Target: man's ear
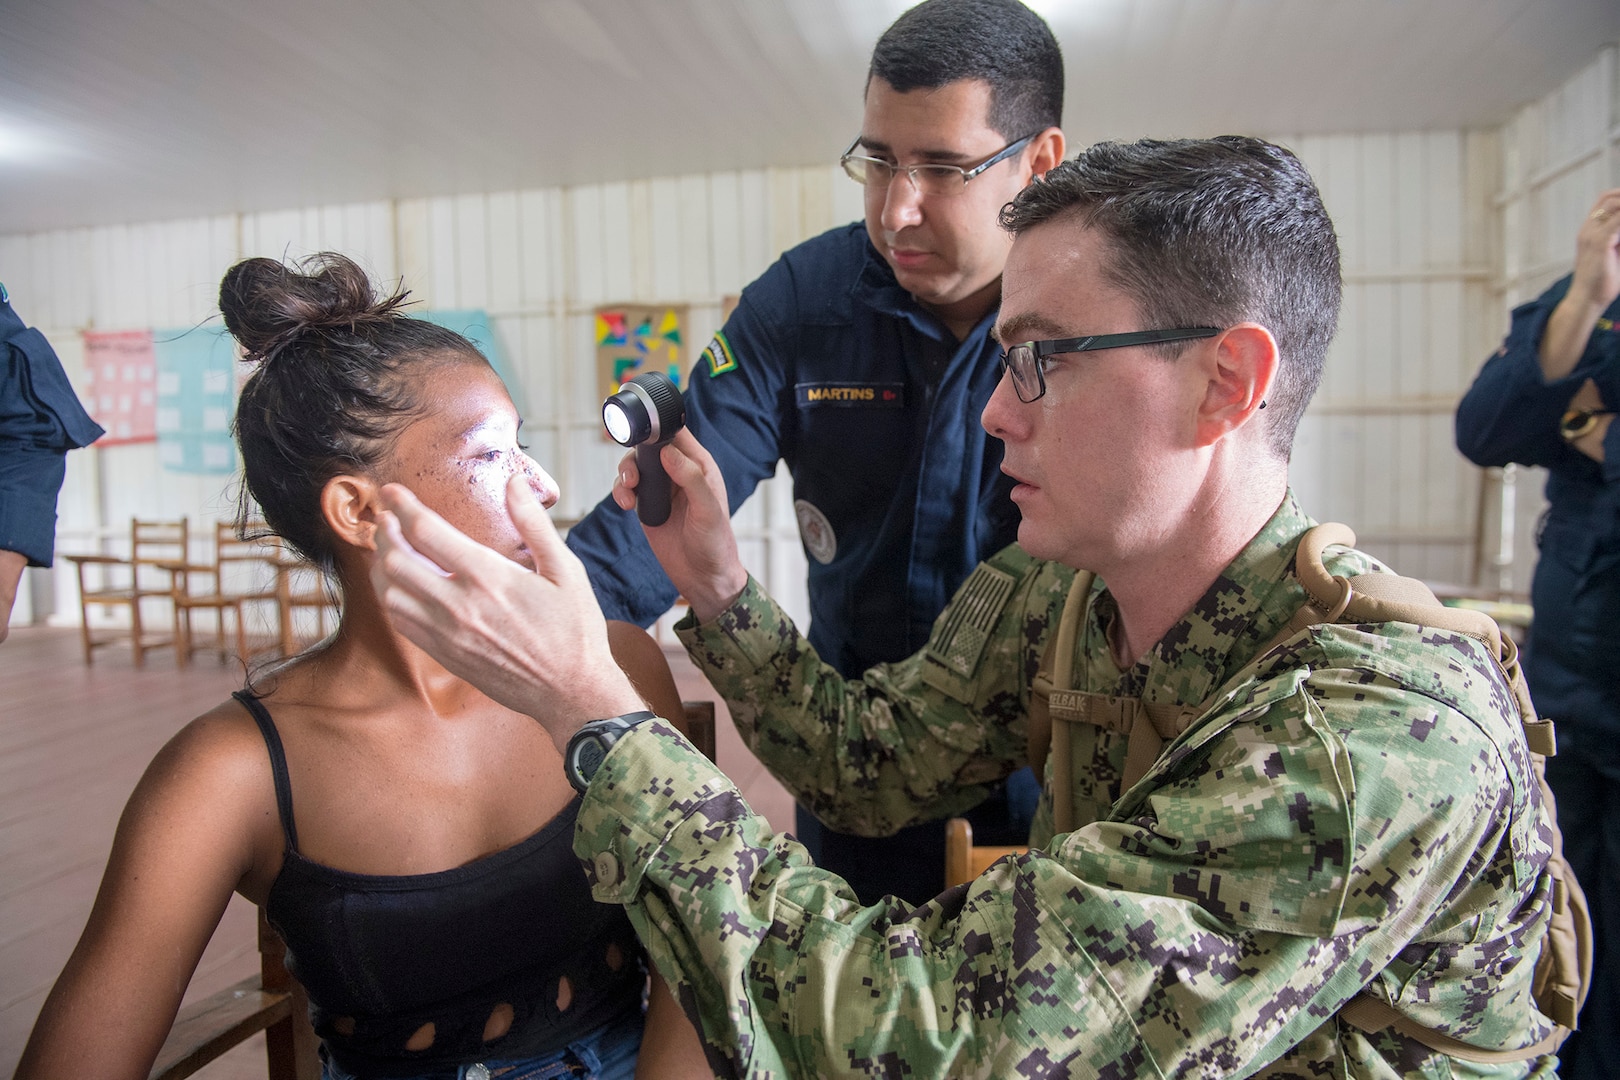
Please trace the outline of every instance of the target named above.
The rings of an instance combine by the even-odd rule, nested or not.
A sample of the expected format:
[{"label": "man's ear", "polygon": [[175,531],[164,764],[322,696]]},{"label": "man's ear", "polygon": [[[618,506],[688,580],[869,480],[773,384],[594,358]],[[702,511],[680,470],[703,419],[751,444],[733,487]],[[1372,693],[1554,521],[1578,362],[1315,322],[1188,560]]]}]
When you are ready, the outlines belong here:
[{"label": "man's ear", "polygon": [[1062,162],[1066,146],[1062,131],[1056,127],[1049,127],[1038,134],[1031,140],[1029,160],[1032,177],[1039,178]]},{"label": "man's ear", "polygon": [[323,518],[339,543],[369,551],[377,549],[374,538],[376,515],[381,506],[378,497],[379,485],[369,478],[345,474],[332,477],[323,487],[320,502]]},{"label": "man's ear", "polygon": [[1209,446],[1257,419],[1275,382],[1280,358],[1275,339],[1269,330],[1255,323],[1240,323],[1224,331],[1214,339],[1208,351],[1205,372],[1208,381],[1197,415],[1196,446]]}]

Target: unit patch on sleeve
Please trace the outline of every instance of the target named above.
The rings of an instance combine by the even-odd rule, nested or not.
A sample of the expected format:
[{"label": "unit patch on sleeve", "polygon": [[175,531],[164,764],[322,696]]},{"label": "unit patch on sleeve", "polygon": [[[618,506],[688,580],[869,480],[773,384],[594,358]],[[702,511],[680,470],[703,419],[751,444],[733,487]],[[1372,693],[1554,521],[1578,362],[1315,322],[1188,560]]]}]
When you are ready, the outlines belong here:
[{"label": "unit patch on sleeve", "polygon": [[880,383],[799,383],[795,385],[797,405],[801,408],[826,406],[892,408],[903,408],[905,384],[901,382]]},{"label": "unit patch on sleeve", "polygon": [[738,369],[737,358],[723,332],[717,332],[702,354],[700,359],[707,362],[710,378]]}]

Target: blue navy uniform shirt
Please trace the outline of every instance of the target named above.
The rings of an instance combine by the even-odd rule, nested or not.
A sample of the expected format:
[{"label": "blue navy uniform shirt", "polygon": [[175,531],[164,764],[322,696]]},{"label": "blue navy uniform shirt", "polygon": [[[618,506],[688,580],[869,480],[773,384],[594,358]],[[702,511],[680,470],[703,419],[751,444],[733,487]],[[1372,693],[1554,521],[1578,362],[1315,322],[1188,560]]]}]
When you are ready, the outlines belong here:
[{"label": "blue navy uniform shirt", "polygon": [[0,286],[0,419],[0,548],[24,555],[32,566],[50,566],[53,560],[57,497],[65,475],[65,456],[68,450],[90,445],[105,432],[84,411],[52,347],[38,330],[27,327],[13,310],[4,287]]},{"label": "blue navy uniform shirt", "polygon": [[1509,334],[1500,349],[1488,360],[1460,404],[1456,416],[1457,445],[1466,457],[1483,467],[1515,463],[1548,468],[1546,495],[1550,505],[1539,535],[1540,558],[1531,594],[1536,613],[1525,658],[1526,674],[1538,712],[1563,722],[1591,726],[1620,734],[1620,684],[1614,677],[1613,645],[1620,599],[1606,584],[1620,560],[1620,424],[1611,424],[1604,441],[1604,463],[1596,462],[1564,441],[1558,422],[1578,388],[1591,377],[1608,409],[1620,409],[1620,300],[1609,306],[1593,331],[1575,368],[1560,380],[1544,381],[1538,353],[1549,317],[1571,286],[1567,276],[1537,299],[1514,310]]},{"label": "blue navy uniform shirt", "polygon": [[[900,286],[858,222],[829,231],[788,251],[741,295],[740,304],[695,366],[685,390],[689,427],[715,458],[724,476],[732,512],[785,460],[791,471],[796,512],[809,561],[810,642],[846,677],[909,655],[926,644],[935,617],[976,564],[1016,538],[1018,515],[1008,496],[1012,481],[999,471],[1003,447],[979,425],[980,414],[999,378],[999,347],[990,333],[993,311],[962,342]],[[619,510],[609,497],[569,532],[568,545],[584,561],[605,616],[647,625],[672,606],[677,594],[651,553],[635,515]]]}]

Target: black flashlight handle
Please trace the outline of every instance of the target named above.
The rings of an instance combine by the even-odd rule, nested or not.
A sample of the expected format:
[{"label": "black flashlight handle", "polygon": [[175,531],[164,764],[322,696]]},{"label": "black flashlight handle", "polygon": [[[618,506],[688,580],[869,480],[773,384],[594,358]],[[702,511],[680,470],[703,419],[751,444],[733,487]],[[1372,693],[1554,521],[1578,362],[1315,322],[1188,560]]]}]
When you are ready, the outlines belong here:
[{"label": "black flashlight handle", "polygon": [[662,525],[668,520],[671,511],[672,489],[671,481],[660,459],[660,450],[669,440],[656,443],[642,443],[636,446],[635,450],[639,479],[636,489],[637,510],[640,521],[645,525],[654,527]]}]

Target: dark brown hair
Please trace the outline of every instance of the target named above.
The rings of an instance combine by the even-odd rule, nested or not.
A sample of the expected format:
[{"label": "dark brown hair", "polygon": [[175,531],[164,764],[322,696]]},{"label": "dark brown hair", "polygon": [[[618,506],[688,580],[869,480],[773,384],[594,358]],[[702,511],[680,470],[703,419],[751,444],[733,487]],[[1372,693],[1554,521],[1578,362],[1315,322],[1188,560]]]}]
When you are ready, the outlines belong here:
[{"label": "dark brown hair", "polygon": [[[1001,224],[1015,235],[1051,220],[1073,218],[1077,224],[1100,230],[1109,243],[1104,277],[1133,298],[1152,328],[1225,327],[1248,320],[1264,326],[1274,334],[1282,357],[1268,401],[1267,440],[1274,453],[1287,460],[1298,422],[1319,384],[1327,350],[1336,329],[1342,290],[1339,251],[1333,225],[1307,169],[1288,149],[1250,137],[1224,136],[1216,138],[1096,144],[1029,185],[1001,212]],[[1182,345],[1155,346],[1166,355],[1179,355]]]},{"label": "dark brown hair", "polygon": [[873,50],[868,78],[880,78],[901,94],[917,89],[934,89],[965,79],[984,80],[992,89],[986,124],[1009,142],[1061,124],[1064,89],[1064,72],[1061,51],[1047,23],[1019,0],[926,0],[905,12],[883,33]]},{"label": "dark brown hair", "polygon": [[418,376],[445,362],[488,363],[469,341],[448,329],[402,314],[408,293],[402,290],[380,297],[361,268],[343,255],[322,252],[293,267],[268,258],[251,258],[232,266],[221,282],[219,304],[227,328],[257,366],[242,389],[233,426],[243,463],[242,522],[251,518],[254,503],[271,530],[304,557],[330,574],[334,567],[334,548],[319,507],[326,481],[345,472],[368,472],[376,467],[399,432],[426,407],[414,389]]}]

